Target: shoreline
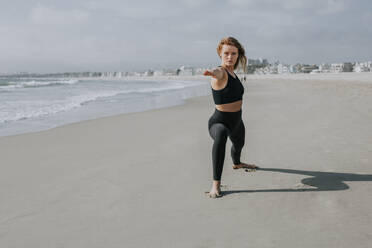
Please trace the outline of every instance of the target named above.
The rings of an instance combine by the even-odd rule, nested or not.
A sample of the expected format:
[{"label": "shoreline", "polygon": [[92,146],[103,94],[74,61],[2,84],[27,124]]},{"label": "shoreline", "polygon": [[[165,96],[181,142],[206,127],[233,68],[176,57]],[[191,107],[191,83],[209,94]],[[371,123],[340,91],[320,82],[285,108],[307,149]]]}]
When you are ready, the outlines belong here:
[{"label": "shoreline", "polygon": [[6,135],[2,135],[0,136],[0,140],[3,138],[7,138],[24,135],[31,134],[41,133],[51,131],[58,128],[63,128],[71,125],[84,123],[85,122],[89,122],[102,119],[116,117],[124,116],[133,114],[149,112],[159,110],[180,106],[187,104],[188,101],[193,99],[196,98],[209,98],[209,95],[203,95],[201,96],[195,96],[182,99],[182,102],[180,102],[170,105],[162,106],[160,107],[137,111],[136,110],[123,113],[118,113],[110,115],[104,116],[95,117],[87,119],[71,122],[66,123],[52,127],[49,127],[44,129],[32,131],[33,130],[14,134]]},{"label": "shoreline", "polygon": [[[150,96],[142,97],[128,98],[128,100],[124,100],[118,105],[107,105],[110,103],[101,103],[101,106],[94,102],[87,104],[81,104],[81,106],[75,108],[45,116],[1,123],[0,137],[4,137],[26,133],[29,133],[52,129],[57,127],[86,120],[92,120],[103,117],[119,115],[119,114],[134,113],[184,104],[186,99],[210,94],[206,83],[196,79],[189,86],[185,80],[181,80],[186,88],[176,89],[166,89],[163,91],[154,91]],[[159,79],[153,79],[150,81],[159,81]],[[118,94],[111,97],[121,96]],[[175,81],[181,81],[179,80],[172,80]]]},{"label": "shoreline", "polygon": [[105,119],[116,118],[127,117],[125,116],[135,115],[143,113],[155,112],[157,111],[166,110],[170,108],[181,107],[188,104],[193,101],[198,101],[198,99],[209,99],[210,95],[205,95],[201,96],[196,96],[184,99],[183,103],[182,104],[178,104],[151,109],[140,111],[121,113],[105,116],[89,119],[68,123],[62,125],[47,129],[33,132],[30,132],[17,134],[5,136],[0,136],[0,142],[2,138],[12,138],[18,136],[28,135],[39,134],[52,131],[52,132],[56,129],[73,128],[74,125],[84,125],[84,124],[93,122],[98,121],[104,121]]},{"label": "shoreline", "polygon": [[[363,73],[329,73],[307,74],[268,74],[264,75],[246,74],[236,74],[241,78],[245,75],[247,81],[242,83],[246,86],[252,81],[269,80],[275,81],[288,80],[292,82],[299,81],[311,81],[328,82],[332,83],[336,80],[348,84],[372,84],[372,72],[365,72]],[[111,81],[142,80],[157,81],[161,80],[170,81],[190,81],[205,82],[207,87],[209,88],[210,77],[208,77],[201,75],[195,75],[193,76],[156,76],[140,77],[110,78],[69,78],[76,80],[96,80]],[[27,133],[39,132],[70,124],[88,120],[95,120],[95,119],[118,115],[132,113],[137,113],[145,111],[151,111],[152,108],[148,109],[136,110],[120,113],[114,113],[114,114],[92,117],[88,117],[82,120],[73,121],[56,125],[56,126],[40,128],[41,127],[33,127],[33,129],[26,131],[10,131],[10,134],[0,135],[0,137],[7,137],[15,135],[21,135]],[[186,103],[182,101],[175,104],[166,105],[154,108],[153,109],[166,108]],[[15,124],[19,126],[22,130],[22,121],[17,121]],[[212,92],[208,92],[201,95],[205,96],[210,96]],[[200,95],[191,96],[191,98],[202,96]],[[53,116],[49,117],[53,119]]]}]

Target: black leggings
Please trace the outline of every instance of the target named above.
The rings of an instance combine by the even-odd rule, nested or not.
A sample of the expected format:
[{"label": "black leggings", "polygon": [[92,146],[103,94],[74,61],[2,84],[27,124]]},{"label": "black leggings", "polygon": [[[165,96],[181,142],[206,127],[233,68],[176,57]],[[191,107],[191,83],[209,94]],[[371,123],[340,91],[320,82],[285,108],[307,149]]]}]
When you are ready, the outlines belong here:
[{"label": "black leggings", "polygon": [[208,124],[209,133],[214,141],[212,151],[213,173],[213,179],[220,181],[222,173],[225,156],[225,152],[227,137],[229,137],[232,143],[231,152],[232,159],[234,164],[237,165],[241,163],[240,161],[241,151],[244,145],[245,139],[245,127],[242,118],[242,109],[237,112],[223,112],[215,109],[215,111],[209,119]]}]

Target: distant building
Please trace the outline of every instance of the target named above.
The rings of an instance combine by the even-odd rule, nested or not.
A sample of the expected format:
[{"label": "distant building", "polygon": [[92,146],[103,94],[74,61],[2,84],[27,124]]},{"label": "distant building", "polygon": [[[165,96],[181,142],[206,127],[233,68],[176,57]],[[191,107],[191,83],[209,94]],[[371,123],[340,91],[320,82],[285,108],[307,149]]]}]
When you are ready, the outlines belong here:
[{"label": "distant building", "polygon": [[247,59],[246,73],[250,74],[255,73],[262,74],[267,72],[263,69],[263,68],[267,67],[269,64],[267,59],[264,59],[260,58],[258,59]]},{"label": "distant building", "polygon": [[155,70],[153,74],[155,76],[160,76],[164,75],[164,71],[162,70]]},{"label": "distant building", "polygon": [[371,71],[370,68],[371,65],[367,62],[361,63],[356,62],[354,66],[353,71],[358,73],[362,72],[366,72]]},{"label": "distant building", "polygon": [[190,76],[194,75],[194,72],[192,67],[181,66],[177,71],[177,75],[184,76]]},{"label": "distant building", "polygon": [[268,65],[268,60],[266,59],[259,58],[257,59],[248,59],[247,62],[248,65],[261,65],[265,66]]},{"label": "distant building", "polygon": [[177,71],[173,69],[164,69],[163,72],[164,70],[164,74],[162,75],[168,76],[177,75]]},{"label": "distant building", "polygon": [[331,70],[331,65],[327,63],[321,63],[323,64],[319,65],[319,71],[324,73],[325,72],[330,72]]},{"label": "distant building", "polygon": [[300,64],[296,64],[294,65],[289,65],[288,70],[289,68],[289,73],[297,73],[301,72],[301,69]]},{"label": "distant building", "polygon": [[318,69],[315,69],[311,71],[310,74],[314,74],[322,72]]},{"label": "distant building", "polygon": [[318,68],[318,66],[314,64],[315,65],[303,65],[301,68],[301,72],[305,73],[309,73],[313,71],[313,70],[317,70]]},{"label": "distant building", "polygon": [[300,73],[301,71],[301,69],[302,65],[298,63],[294,65],[293,66],[292,64],[290,69],[292,73]]},{"label": "distant building", "polygon": [[144,76],[153,76],[154,75],[154,71],[150,69],[144,72]]},{"label": "distant building", "polygon": [[290,72],[289,65],[285,65],[280,63],[279,65],[278,63],[277,70],[278,74],[288,74]]},{"label": "distant building", "polygon": [[265,67],[266,70],[263,70],[267,72],[267,74],[278,74],[278,65],[276,64],[272,65],[270,65]]},{"label": "distant building", "polygon": [[126,76],[126,72],[119,72],[118,76],[121,78]]},{"label": "distant building", "polygon": [[101,77],[106,78],[110,78],[114,76],[114,73],[112,72],[103,72],[101,75]]},{"label": "distant building", "polygon": [[352,72],[353,70],[353,64],[349,62],[345,62],[347,63],[332,63],[331,65],[330,72],[338,73],[341,72]]},{"label": "distant building", "polygon": [[345,62],[344,64],[343,62],[343,72],[352,72],[353,70],[353,64],[349,62]]},{"label": "distant building", "polygon": [[343,70],[343,64],[341,63],[332,63],[330,68],[330,72],[337,73],[342,72]]}]

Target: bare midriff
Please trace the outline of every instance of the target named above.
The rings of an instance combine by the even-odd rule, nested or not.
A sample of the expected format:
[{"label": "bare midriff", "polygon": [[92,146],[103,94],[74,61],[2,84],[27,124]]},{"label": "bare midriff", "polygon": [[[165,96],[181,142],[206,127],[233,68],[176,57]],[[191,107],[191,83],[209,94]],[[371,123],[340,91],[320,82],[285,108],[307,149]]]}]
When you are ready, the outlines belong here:
[{"label": "bare midriff", "polygon": [[216,109],[220,111],[227,112],[236,112],[240,110],[242,106],[242,100],[241,100],[234,102],[225,104],[215,105]]}]

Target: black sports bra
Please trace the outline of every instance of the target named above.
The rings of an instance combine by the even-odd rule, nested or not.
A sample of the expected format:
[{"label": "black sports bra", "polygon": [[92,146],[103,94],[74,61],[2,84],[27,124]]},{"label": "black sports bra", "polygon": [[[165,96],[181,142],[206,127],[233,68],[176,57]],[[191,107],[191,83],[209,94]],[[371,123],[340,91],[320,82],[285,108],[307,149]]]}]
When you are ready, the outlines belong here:
[{"label": "black sports bra", "polygon": [[228,80],[226,86],[222,89],[218,90],[214,90],[211,86],[213,97],[215,104],[223,104],[230,103],[241,100],[244,93],[244,88],[238,77],[235,74],[236,78],[232,77],[226,70],[226,72],[228,75]]}]

